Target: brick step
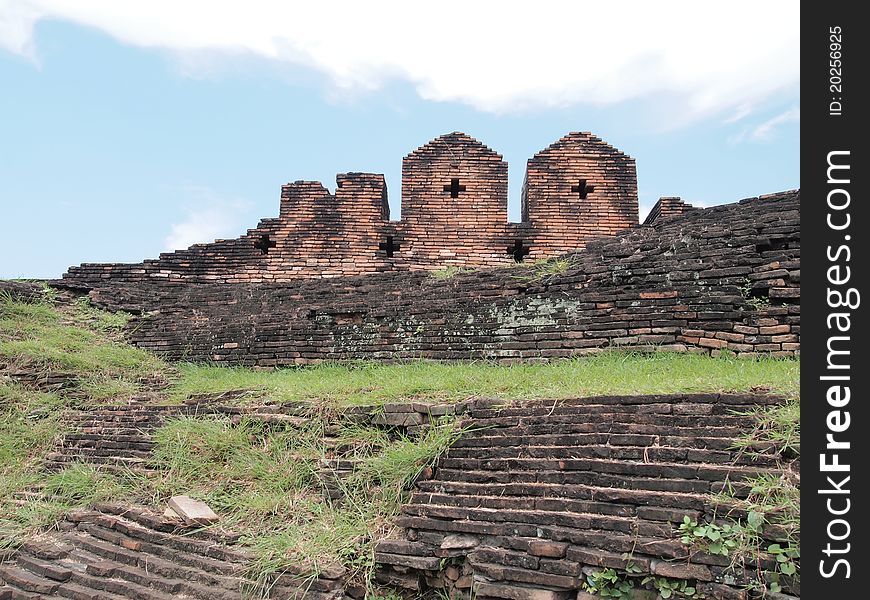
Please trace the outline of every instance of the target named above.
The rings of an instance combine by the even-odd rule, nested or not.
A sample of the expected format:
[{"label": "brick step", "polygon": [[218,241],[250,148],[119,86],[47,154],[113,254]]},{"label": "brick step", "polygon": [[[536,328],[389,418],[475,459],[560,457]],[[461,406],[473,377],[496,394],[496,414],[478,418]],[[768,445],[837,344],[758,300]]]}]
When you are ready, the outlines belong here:
[{"label": "brick step", "polygon": [[453,507],[482,508],[498,510],[518,507],[543,511],[554,511],[627,518],[640,518],[645,520],[680,524],[684,516],[697,520],[701,514],[699,510],[683,508],[670,508],[614,502],[600,502],[593,500],[580,500],[566,497],[530,496],[515,495],[511,496],[502,496],[427,493],[415,492],[410,499],[409,505],[436,505]]},{"label": "brick step", "polygon": [[[666,478],[709,481],[738,481],[744,478],[756,476],[767,472],[753,467],[705,463],[683,464],[672,462],[646,462],[585,458],[558,459],[544,458],[492,459],[448,458],[439,461],[438,466],[442,469],[448,469],[462,471],[486,471],[507,472],[513,474],[523,471],[534,472],[539,479],[544,473],[592,473],[596,475],[610,475],[637,476],[657,479]],[[444,478],[439,469],[437,477]]]},{"label": "brick step", "polygon": [[[242,578],[223,577],[187,567],[180,566],[152,555],[126,549],[78,530],[75,534],[66,538],[72,544],[104,559],[107,577],[116,577],[142,585],[147,585],[170,593],[187,593],[204,600],[208,600],[211,593],[214,597],[229,598],[240,593]],[[108,561],[115,565],[108,570]]]},{"label": "brick step", "polygon": [[618,420],[634,417],[647,417],[654,418],[665,416],[682,419],[689,418],[697,419],[719,417],[734,419],[747,419],[752,418],[742,413],[750,412],[754,407],[707,403],[658,403],[636,404],[607,404],[589,403],[570,405],[558,403],[542,406],[537,406],[525,404],[521,406],[509,406],[498,409],[473,409],[467,415],[476,420],[521,417],[535,418],[533,417],[549,418],[561,416],[598,415],[607,415]]},{"label": "brick step", "polygon": [[[510,484],[544,484],[585,485],[594,487],[644,490],[671,493],[675,492],[690,493],[708,493],[712,490],[722,491],[721,481],[712,483],[697,479],[636,477],[619,474],[606,474],[587,471],[519,471],[513,472],[497,471],[469,471],[450,469],[437,469],[433,481],[443,483]],[[420,482],[418,487],[428,489],[429,482]]]},{"label": "brick step", "polygon": [[44,560],[25,553],[19,553],[17,556],[17,565],[22,568],[36,575],[56,581],[61,582],[68,581],[72,573],[70,569],[59,563]]},{"label": "brick step", "polygon": [[137,452],[148,456],[155,445],[151,442],[119,442],[115,441],[110,438],[95,440],[70,440],[64,439],[59,447],[60,451],[71,449],[80,450],[86,452],[90,452],[99,450],[104,451],[113,451],[118,453]]},{"label": "brick step", "polygon": [[181,407],[173,406],[152,405],[138,404],[130,404],[128,405],[113,407],[100,407],[88,410],[80,411],[76,416],[84,418],[89,417],[108,419],[139,418],[144,417],[158,417],[172,413],[179,413],[183,412]]},{"label": "brick step", "polygon": [[521,523],[509,521],[495,522],[477,521],[461,519],[451,520],[447,519],[443,520],[417,516],[401,515],[394,520],[396,525],[420,531],[430,531],[440,535],[453,533],[503,537],[538,537],[542,539],[567,542],[578,545],[596,548],[615,553],[634,552],[667,558],[684,559],[688,557],[687,548],[678,540],[641,537],[612,531],[587,530],[564,526]]},{"label": "brick step", "polygon": [[[70,446],[62,445],[54,451],[60,453],[66,456],[78,455],[88,457],[89,459],[102,457],[109,459],[105,462],[115,462],[110,459],[117,458],[137,458],[146,459],[151,457],[151,450],[138,450],[134,448],[96,448],[88,446]],[[101,461],[91,461],[95,463]]]},{"label": "brick step", "polygon": [[46,457],[47,462],[61,463],[65,466],[71,463],[92,463],[107,467],[112,466],[122,466],[133,467],[144,466],[150,463],[148,459],[138,456],[101,455],[91,454],[69,453],[56,452],[48,453]]},{"label": "brick step", "polygon": [[126,597],[105,591],[98,592],[91,588],[86,587],[76,583],[67,582],[61,585],[55,592],[57,596],[74,600],[122,600]]},{"label": "brick step", "polygon": [[117,418],[113,419],[101,419],[91,417],[85,420],[75,421],[71,423],[76,429],[90,429],[113,430],[122,429],[145,430],[153,430],[159,427],[164,423],[165,419],[152,419],[130,418],[121,419]]},{"label": "brick step", "polygon": [[177,594],[156,589],[119,578],[111,577],[98,567],[94,567],[92,571],[80,572],[75,572],[71,579],[71,583],[89,590],[95,590],[99,593],[108,593],[132,600],[170,600],[178,598]]},{"label": "brick step", "polygon": [[33,594],[49,596],[53,594],[60,585],[60,582],[31,572],[20,566],[9,564],[2,564],[0,567],[0,581],[6,584],[12,591],[12,598],[21,597],[27,598],[38,597],[29,594]]},{"label": "brick step", "polygon": [[470,496],[523,496],[555,498],[563,498],[641,506],[649,506],[702,511],[710,500],[704,493],[676,492],[665,490],[632,489],[580,484],[540,483],[513,483],[497,484],[460,482],[437,480],[418,481],[417,486],[423,493],[446,494],[460,494]]},{"label": "brick step", "polygon": [[[481,595],[485,596],[488,591],[494,588],[502,590],[506,587],[504,582],[513,582],[530,585],[542,590],[567,591],[581,588],[582,580],[578,567],[576,567],[576,574],[572,575],[557,574],[538,571],[532,568],[526,568],[519,566],[506,566],[502,564],[494,564],[481,561],[473,560],[476,589],[482,587]],[[498,581],[498,584],[492,584],[487,581]]]},{"label": "brick step", "polygon": [[120,436],[143,437],[146,439],[151,439],[151,434],[153,428],[108,427],[98,426],[84,426],[76,428],[77,433],[84,435],[96,435],[101,437],[109,437],[116,438]]},{"label": "brick step", "polygon": [[123,410],[114,411],[96,410],[83,411],[73,416],[75,419],[82,420],[118,421],[133,420],[157,420],[169,415],[183,414],[183,411],[173,407],[145,408],[138,408],[130,407]]},{"label": "brick step", "polygon": [[522,503],[525,499],[514,497],[514,502],[506,502],[504,506],[497,508],[474,508],[466,506],[447,506],[430,503],[424,504],[416,503],[403,506],[400,512],[404,515],[420,517],[429,517],[440,520],[456,520],[487,523],[501,523],[505,522],[535,526],[545,525],[618,532],[628,534],[635,532],[640,536],[662,538],[670,537],[673,533],[673,527],[667,523],[640,521],[630,518],[588,513],[564,512],[553,510],[541,510],[523,509],[529,505]]},{"label": "brick step", "polygon": [[[171,598],[195,598],[199,600],[236,600],[255,588],[254,583],[244,577],[252,557],[247,551],[224,545],[224,540],[236,541],[238,536],[182,527],[147,509],[107,503],[98,506],[106,510],[82,510],[71,513],[59,531],[39,539],[25,542],[2,568],[0,584],[8,583],[8,596],[16,598],[36,598],[51,597],[116,600],[123,598],[153,600],[167,600]],[[307,577],[301,566],[296,576],[286,573],[269,583],[270,597],[286,599],[302,597],[318,600],[340,600],[344,595],[345,568],[327,565],[316,578]]]},{"label": "brick step", "polygon": [[731,443],[749,429],[744,427],[722,427],[702,424],[693,426],[676,427],[669,425],[666,421],[661,424],[651,424],[628,421],[607,421],[595,419],[558,420],[510,418],[495,420],[468,420],[462,424],[471,428],[486,431],[488,435],[527,435],[552,434],[555,429],[565,434],[584,433],[614,433],[686,437],[726,438]]},{"label": "brick step", "polygon": [[167,561],[213,574],[234,577],[240,577],[245,569],[242,564],[215,559],[192,552],[181,551],[163,544],[149,542],[129,536],[112,529],[96,524],[84,524],[79,526],[84,531],[96,538],[119,546],[126,549],[135,550],[144,554],[157,556]]},{"label": "brick step", "polygon": [[[223,545],[232,542],[239,536],[228,536],[212,533],[206,530],[197,530],[182,526],[174,521],[168,521],[161,516],[144,510],[132,510],[122,511],[120,507],[108,504],[97,504],[94,511],[78,511],[66,517],[77,524],[95,524],[132,538],[154,544],[169,546],[176,550],[232,563],[247,563],[250,557],[246,552]],[[108,507],[123,513],[123,516],[112,514]]]},{"label": "brick step", "polygon": [[152,436],[141,432],[134,434],[118,434],[102,431],[98,433],[87,433],[83,432],[69,433],[64,436],[64,441],[90,441],[105,440],[117,443],[134,444],[154,444]]},{"label": "brick step", "polygon": [[[527,446],[572,445],[576,446],[602,444],[617,445],[656,445],[704,450],[716,450],[729,451],[734,448],[734,440],[729,438],[713,438],[702,436],[647,435],[640,433],[613,433],[605,432],[569,433],[553,434],[551,429],[538,433],[530,433],[526,427],[507,430],[490,430],[482,431],[477,435],[468,435],[461,437],[451,446],[451,450],[457,448],[480,448],[514,446]],[[771,444],[755,443],[749,450],[770,452],[775,446]]]},{"label": "brick step", "polygon": [[450,448],[447,454],[451,459],[468,459],[549,458],[553,459],[594,458],[649,461],[664,461],[686,463],[701,463],[773,466],[777,464],[776,458],[771,456],[757,456],[745,454],[738,451],[701,450],[683,447],[673,447],[657,445],[645,446],[593,444],[585,445],[536,445],[536,438],[529,438],[530,444],[513,446]]},{"label": "brick step", "polygon": [[[177,592],[206,600],[212,597],[227,600],[240,597],[247,581],[241,576],[243,569],[230,563],[224,563],[224,572],[220,574],[205,571],[198,568],[181,565],[157,555],[146,552],[142,545],[135,551],[113,543],[118,540],[117,535],[97,526],[87,524],[78,528],[67,540],[89,553],[98,556],[104,561],[116,563],[111,575],[140,584],[145,574],[156,579],[156,583],[151,585],[163,590],[173,589]],[[297,585],[290,586],[291,578],[283,577],[279,588],[289,591],[331,592],[342,582],[321,578],[296,577]],[[226,574],[228,569],[236,570],[237,575]]]}]

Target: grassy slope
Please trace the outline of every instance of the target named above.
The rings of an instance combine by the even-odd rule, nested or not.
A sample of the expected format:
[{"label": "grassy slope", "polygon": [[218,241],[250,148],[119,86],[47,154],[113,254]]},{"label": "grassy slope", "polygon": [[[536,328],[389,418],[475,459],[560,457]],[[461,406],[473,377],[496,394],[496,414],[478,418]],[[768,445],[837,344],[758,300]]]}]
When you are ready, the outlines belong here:
[{"label": "grassy slope", "polygon": [[[171,494],[188,493],[206,500],[222,515],[222,525],[240,530],[259,558],[255,574],[264,575],[294,564],[306,564],[314,571],[336,561],[363,574],[372,567],[372,541],[385,534],[407,487],[422,468],[431,463],[456,435],[452,424],[446,423],[421,440],[391,439],[381,430],[315,417],[301,427],[267,429],[253,421],[234,424],[222,419],[181,419],[166,424],[156,435],[156,473],[150,476],[131,473],[110,475],[79,464],[51,476],[41,473],[38,464],[63,432],[63,411],[109,400],[122,401],[146,390],[154,379],[171,379],[163,401],[178,401],[196,394],[248,389],[257,391],[242,400],[310,400],[323,407],[414,399],[454,401],[471,397],[550,398],[602,394],[767,389],[796,398],[798,391],[799,360],[740,360],[692,355],[657,354],[642,356],[614,353],[544,364],[501,366],[485,362],[450,364],[420,362],[392,365],[358,363],[266,371],[188,364],[169,366],[154,356],[124,344],[119,333],[125,319],[97,311],[80,302],[63,307],[0,300],[0,364],[75,374],[74,383],[52,393],[37,392],[0,375],[0,537],[12,542],[51,523],[67,510],[104,498],[127,499],[161,508]],[[361,463],[355,475],[341,481],[347,501],[336,505],[323,499],[318,466],[322,459],[336,456],[335,441]],[[762,437],[783,429],[776,425],[755,434]]]},{"label": "grassy slope", "polygon": [[233,390],[259,390],[259,395],[278,401],[299,400],[321,400],[331,404],[377,404],[389,401],[420,399],[451,402],[474,397],[492,397],[510,399],[558,398],[608,394],[642,394],[711,391],[744,391],[761,388],[789,396],[798,395],[799,360],[762,359],[751,360],[667,353],[640,355],[609,352],[587,357],[546,363],[503,365],[483,361],[458,363],[412,362],[397,364],[358,363],[321,365],[315,368],[289,368],[266,372],[234,367],[188,364],[177,365],[181,377],[170,390],[170,397],[177,401],[202,392],[218,393]]}]

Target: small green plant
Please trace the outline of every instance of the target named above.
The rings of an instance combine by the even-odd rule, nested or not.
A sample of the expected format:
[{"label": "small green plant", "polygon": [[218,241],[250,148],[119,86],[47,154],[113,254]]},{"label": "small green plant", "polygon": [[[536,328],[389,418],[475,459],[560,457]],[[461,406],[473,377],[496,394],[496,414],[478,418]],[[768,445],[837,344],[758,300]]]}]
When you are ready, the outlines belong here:
[{"label": "small green plant", "polygon": [[745,548],[751,543],[753,537],[757,537],[764,523],[764,516],[760,513],[752,511],[749,514],[745,525],[737,521],[724,523],[720,525],[714,523],[700,524],[685,515],[679,528],[681,542],[687,546],[696,546],[700,544],[707,553],[715,555],[730,556],[740,549]]},{"label": "small green plant", "polygon": [[745,278],[745,284],[740,289],[741,296],[745,299],[746,303],[754,310],[759,311],[770,307],[771,303],[770,298],[765,295],[760,295],[752,286],[751,280]]},{"label": "small green plant", "polygon": [[732,558],[732,565],[742,562],[750,556],[758,556],[764,551],[773,556],[777,564],[775,571],[759,572],[757,585],[777,593],[781,588],[779,581],[781,575],[792,576],[798,572],[800,554],[798,545],[789,545],[784,548],[779,544],[771,544],[765,547],[762,537],[762,531],[767,520],[764,514],[758,511],[750,510],[745,521],[734,520],[720,524],[713,523],[701,524],[685,515],[679,527],[682,544],[698,548],[708,553]]},{"label": "small green plant", "polygon": [[767,552],[775,558],[777,564],[776,571],[768,574],[768,589],[772,592],[779,593],[782,589],[780,582],[780,575],[788,576],[790,577],[796,575],[799,569],[799,565],[800,553],[798,547],[790,546],[784,548],[779,544],[774,543],[767,547]]},{"label": "small green plant", "polygon": [[527,263],[523,262],[518,265],[527,269],[526,273],[520,273],[513,276],[516,279],[528,282],[548,282],[552,279],[566,272],[576,264],[576,260],[570,256],[566,258],[552,259],[546,259]]},{"label": "small green plant", "polygon": [[593,594],[596,594],[604,598],[612,598],[628,600],[632,597],[635,587],[635,583],[634,579],[622,575],[613,568],[606,568],[587,575],[582,585],[584,590]]},{"label": "small green plant", "polygon": [[699,594],[696,587],[686,580],[674,579],[664,577],[646,576],[641,582],[645,587],[650,587],[658,592],[659,596],[666,600],[670,598],[703,598],[703,595]]},{"label": "small green plant", "polygon": [[655,590],[662,599],[676,598],[699,599],[704,597],[691,581],[649,575],[641,578],[639,574],[641,570],[632,563],[628,563],[624,573],[611,568],[606,568],[587,575],[582,585],[584,590],[601,597],[628,600],[635,597],[635,591],[638,587],[649,590]]}]

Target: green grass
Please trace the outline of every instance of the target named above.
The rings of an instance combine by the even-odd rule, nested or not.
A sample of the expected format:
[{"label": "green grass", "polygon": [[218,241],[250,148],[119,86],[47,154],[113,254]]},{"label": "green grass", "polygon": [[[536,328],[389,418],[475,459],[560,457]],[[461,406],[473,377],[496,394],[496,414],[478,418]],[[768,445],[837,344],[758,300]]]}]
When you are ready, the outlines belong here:
[{"label": "green grass", "polygon": [[[303,567],[305,576],[313,576],[330,565],[341,565],[366,582],[373,566],[373,542],[385,536],[410,487],[423,468],[430,466],[458,434],[452,422],[443,422],[418,439],[390,438],[384,430],[343,421],[328,421],[314,415],[301,426],[269,427],[250,419],[235,424],[224,418],[182,418],[166,423],[155,435],[154,463],[159,469],[152,479],[140,481],[139,497],[148,497],[158,506],[171,496],[184,493],[204,500],[221,516],[220,526],[246,533],[242,540],[257,556],[249,574],[259,587],[251,592],[262,593],[274,575]],[[337,456],[335,446],[342,447],[340,457],[358,460],[358,467],[350,477],[330,477],[321,467],[323,460]],[[325,484],[341,487],[345,498],[335,503],[323,498]]]},{"label": "green grass", "polygon": [[446,266],[440,269],[430,272],[430,275],[436,279],[441,280],[448,280],[459,274],[473,272],[473,269],[460,267],[451,265],[452,266]]},{"label": "green grass", "polygon": [[766,515],[769,521],[785,527],[792,538],[793,545],[799,545],[800,535],[800,498],[799,475],[794,466],[800,460],[800,399],[794,398],[785,403],[745,412],[755,418],[756,427],[736,440],[735,448],[751,454],[779,453],[783,458],[780,462],[780,472],[776,474],[763,474],[742,482],[751,488],[747,498],[738,500],[732,494],[724,494],[725,499],[733,501],[745,511],[756,511]]},{"label": "green grass", "polygon": [[61,308],[48,302],[26,303],[12,300],[8,297],[0,297],[0,362],[35,373],[59,372],[75,374],[75,385],[81,388],[80,396],[97,400],[126,399],[145,388],[140,383],[167,372],[168,366],[153,354],[126,344],[119,333],[127,321],[127,317],[94,309],[87,302],[80,300]]},{"label": "green grass", "polygon": [[0,380],[0,548],[17,545],[26,536],[53,525],[66,513],[75,508],[86,506],[96,501],[122,495],[130,486],[87,465],[73,465],[57,473],[47,474],[42,471],[42,463],[65,430],[65,410],[81,401],[66,397],[59,393],[48,393],[30,389],[12,382]]},{"label": "green grass", "polygon": [[411,362],[396,364],[359,363],[322,365],[304,368],[288,368],[265,372],[243,368],[195,364],[178,364],[179,378],[169,390],[171,400],[179,401],[198,394],[216,394],[232,390],[256,390],[247,400],[265,397],[277,401],[312,400],[338,405],[380,404],[386,402],[418,399],[439,402],[453,402],[475,397],[514,399],[561,398],[610,394],[645,394],[714,391],[746,391],[761,388],[792,397],[799,393],[799,359],[763,359],[753,360],[667,353],[633,354],[606,352],[597,355],[548,363],[504,365],[483,361],[461,363]]}]

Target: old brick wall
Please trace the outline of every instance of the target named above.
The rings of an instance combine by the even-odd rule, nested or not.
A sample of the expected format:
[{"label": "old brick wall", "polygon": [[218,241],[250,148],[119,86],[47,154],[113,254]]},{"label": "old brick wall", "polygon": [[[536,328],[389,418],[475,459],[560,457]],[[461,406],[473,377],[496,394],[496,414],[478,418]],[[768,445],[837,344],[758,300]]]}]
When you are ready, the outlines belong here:
[{"label": "old brick wall", "polygon": [[799,191],[792,191],[687,213],[590,243],[587,248],[551,265],[477,270],[442,280],[426,272],[396,272],[328,280],[302,280],[291,283],[236,285],[106,281],[89,288],[96,305],[144,313],[131,324],[130,337],[136,344],[175,357],[255,365],[288,365],[336,359],[393,360],[407,358],[453,359],[488,358],[509,360],[565,357],[610,348],[720,353],[794,355],[800,348],[800,230]]},{"label": "old brick wall", "polygon": [[[63,276],[69,285],[86,287],[109,279],[131,283],[152,281],[246,283],[334,277],[403,270],[437,270],[448,266],[473,267],[509,265],[527,258],[544,258],[584,247],[590,239],[612,234],[637,224],[636,177],[633,160],[590,134],[571,133],[531,159],[524,194],[524,223],[508,223],[508,166],[500,155],[465,133],[455,132],[438,137],[407,155],[402,162],[402,220],[390,221],[385,179],[381,174],[351,173],[338,175],[335,195],[318,182],[298,181],[282,186],[279,217],[265,219],[240,238],[197,245],[136,264],[85,264],[72,268]],[[586,180],[581,193],[571,190]]]}]

